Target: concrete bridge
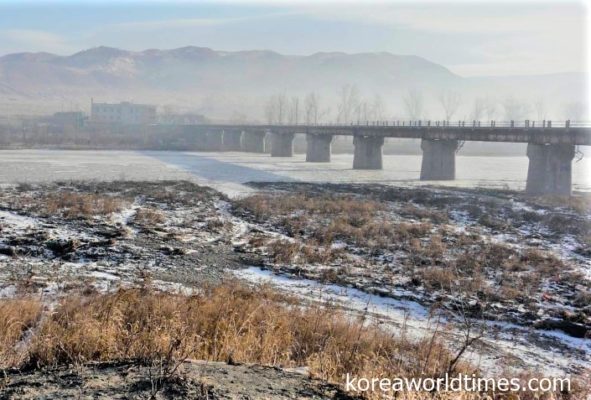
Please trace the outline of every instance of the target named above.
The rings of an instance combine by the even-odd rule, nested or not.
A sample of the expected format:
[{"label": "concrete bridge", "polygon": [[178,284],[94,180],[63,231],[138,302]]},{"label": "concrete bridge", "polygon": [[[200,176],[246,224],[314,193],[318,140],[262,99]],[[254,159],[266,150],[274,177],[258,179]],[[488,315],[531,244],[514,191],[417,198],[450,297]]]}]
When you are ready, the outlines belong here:
[{"label": "concrete bridge", "polygon": [[293,140],[295,134],[305,134],[307,141],[306,162],[329,162],[331,155],[331,142],[335,135],[353,136],[354,152],[353,169],[382,169],[382,146],[386,137],[420,139],[423,155],[420,180],[455,180],[455,156],[461,142],[472,141],[527,143],[527,155],[529,159],[526,192],[532,194],[552,194],[571,195],[571,166],[575,153],[575,145],[591,146],[591,126],[584,124],[575,124],[568,121],[558,124],[546,121],[537,124],[529,121],[503,123],[492,121],[485,125],[475,121],[468,122],[460,121],[453,124],[444,121],[378,122],[359,124],[296,125],[238,125],[222,124],[185,126],[203,142],[206,148],[213,151],[239,151],[263,153],[270,149],[271,157],[293,157]]}]

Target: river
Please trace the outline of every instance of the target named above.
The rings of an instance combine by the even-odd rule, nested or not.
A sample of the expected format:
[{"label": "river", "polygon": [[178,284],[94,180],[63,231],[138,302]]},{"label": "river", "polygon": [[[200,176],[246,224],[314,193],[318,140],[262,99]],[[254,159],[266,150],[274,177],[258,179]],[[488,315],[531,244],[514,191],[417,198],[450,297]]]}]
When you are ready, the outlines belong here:
[{"label": "river", "polygon": [[[254,154],[233,152],[205,153],[148,151],[74,151],[52,150],[0,150],[0,183],[36,182],[70,180],[142,180],[187,179],[212,186],[232,196],[246,193],[250,190],[242,184],[249,181],[297,181],[320,182],[366,182],[408,186],[424,184],[431,184],[470,187],[506,188],[522,190],[526,183],[528,157],[510,157],[456,156],[456,180],[445,182],[422,182],[418,180],[420,169],[421,157],[417,155],[384,155],[384,170],[352,170],[352,154],[333,154],[331,163],[306,163],[304,154],[297,154],[291,158],[272,158],[266,154]],[[573,163],[573,190],[591,192],[591,160],[587,157]]]}]

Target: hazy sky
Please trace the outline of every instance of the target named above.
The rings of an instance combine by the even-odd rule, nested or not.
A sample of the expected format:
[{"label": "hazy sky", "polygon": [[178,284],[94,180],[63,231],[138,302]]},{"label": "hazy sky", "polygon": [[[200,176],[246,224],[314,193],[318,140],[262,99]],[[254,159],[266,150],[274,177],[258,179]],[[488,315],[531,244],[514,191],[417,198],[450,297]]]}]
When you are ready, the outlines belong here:
[{"label": "hazy sky", "polygon": [[444,65],[462,76],[531,74],[586,70],[588,52],[586,38],[589,19],[588,7],[582,2],[563,1],[495,2],[464,1],[454,2],[286,2],[202,2],[76,1],[14,1],[0,0],[0,54],[27,51],[46,51],[61,54],[69,54],[92,47],[103,45],[133,50],[152,48],[172,48],[190,45],[209,47],[218,50],[268,49],[287,54],[310,54],[321,51],[368,52],[388,51],[397,54],[414,54]]}]

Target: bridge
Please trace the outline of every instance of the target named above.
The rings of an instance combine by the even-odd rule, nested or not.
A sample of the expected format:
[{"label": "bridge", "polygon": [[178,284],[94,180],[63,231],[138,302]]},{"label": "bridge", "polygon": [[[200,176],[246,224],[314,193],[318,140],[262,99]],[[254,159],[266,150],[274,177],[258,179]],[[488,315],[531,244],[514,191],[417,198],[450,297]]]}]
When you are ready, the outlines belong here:
[{"label": "bridge", "polygon": [[292,157],[294,134],[305,134],[307,142],[306,162],[330,162],[332,140],[334,136],[352,136],[354,147],[353,169],[383,169],[382,148],[385,137],[421,139],[422,158],[420,180],[455,180],[455,156],[461,142],[471,141],[527,143],[529,163],[525,193],[537,195],[542,194],[571,195],[572,160],[575,154],[575,146],[591,146],[591,125],[584,123],[542,121],[500,122],[491,121],[485,124],[477,121],[459,121],[452,123],[445,121],[377,121],[363,123],[310,125],[282,124],[220,124],[188,125],[183,128],[210,151],[239,151],[263,153],[268,151],[266,137],[270,135],[270,152],[272,157]]}]

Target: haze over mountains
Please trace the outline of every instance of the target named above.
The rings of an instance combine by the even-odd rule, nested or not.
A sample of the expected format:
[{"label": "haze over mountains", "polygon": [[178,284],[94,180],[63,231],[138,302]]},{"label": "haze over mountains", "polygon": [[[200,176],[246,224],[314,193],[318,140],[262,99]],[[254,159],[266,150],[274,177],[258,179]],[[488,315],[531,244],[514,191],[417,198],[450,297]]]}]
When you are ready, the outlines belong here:
[{"label": "haze over mountains", "polygon": [[442,111],[436,100],[439,93],[452,90],[462,94],[462,104],[457,114],[458,119],[468,116],[476,96],[494,98],[499,104],[498,118],[503,119],[501,102],[511,95],[523,103],[544,102],[550,118],[563,119],[566,105],[574,103],[586,104],[585,91],[588,74],[568,73],[514,77],[462,78],[440,65],[416,56],[385,53],[346,54],[334,52],[318,53],[307,56],[282,55],[271,51],[248,51],[228,52],[190,46],[171,50],[153,49],[137,52],[105,47],[97,47],[68,56],[62,56],[46,53],[16,53],[0,57],[0,114],[46,113],[73,109],[88,110],[91,97],[96,101],[131,101],[155,104],[177,110],[200,112],[212,118],[225,119],[234,118],[263,119],[264,105],[271,94],[279,93],[302,98],[309,92],[318,92],[322,104],[328,111],[326,119],[335,119],[338,92],[346,84],[358,86],[361,97],[370,99],[377,95],[383,97],[385,118],[406,118],[402,98],[410,89],[420,93],[424,100],[423,114],[425,118],[442,118]]}]

